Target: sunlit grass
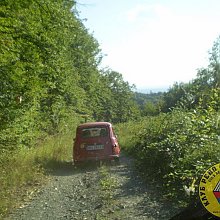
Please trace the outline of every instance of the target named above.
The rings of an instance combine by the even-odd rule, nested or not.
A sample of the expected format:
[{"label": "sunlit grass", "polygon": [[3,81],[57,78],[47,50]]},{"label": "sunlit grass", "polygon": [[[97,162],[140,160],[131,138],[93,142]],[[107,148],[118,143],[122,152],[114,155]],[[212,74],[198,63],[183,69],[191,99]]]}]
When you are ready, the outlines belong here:
[{"label": "sunlit grass", "polygon": [[172,199],[176,199],[180,205],[185,204],[196,198],[198,194],[197,191],[189,197],[185,194],[184,186],[190,187],[192,184],[192,180],[195,181],[196,190],[198,190],[198,184],[201,176],[209,167],[219,162],[219,128],[218,121],[219,113],[214,111],[212,108],[206,109],[202,109],[198,108],[193,110],[188,110],[177,108],[172,111],[172,112],[144,118],[139,121],[126,123],[117,125],[117,131],[121,147],[135,158],[135,164],[144,178],[162,183],[164,187],[163,191],[165,197]]},{"label": "sunlit grass", "polygon": [[115,188],[116,189],[118,185],[118,181],[111,175],[110,170],[107,166],[101,166],[98,171],[99,171],[100,183],[100,189],[101,187],[100,195],[102,199],[102,202],[105,203],[109,204],[114,201],[113,200],[115,192]]},{"label": "sunlit grass", "polygon": [[147,121],[148,123],[147,117],[145,118],[143,118],[139,121],[132,121],[124,123],[118,124],[116,126],[116,133],[118,137],[118,140],[121,148],[127,152],[128,152],[133,148],[136,143],[136,138],[138,133],[140,133],[147,125]]},{"label": "sunlit grass", "polygon": [[74,131],[72,131],[65,135],[53,136],[48,138],[44,142],[33,148],[27,149],[22,149],[2,155],[1,154],[0,161],[0,218],[14,208],[17,207],[34,192],[36,188],[47,180],[45,173],[51,169],[57,168],[61,162],[66,161],[71,161],[72,157],[72,151],[73,137]]}]

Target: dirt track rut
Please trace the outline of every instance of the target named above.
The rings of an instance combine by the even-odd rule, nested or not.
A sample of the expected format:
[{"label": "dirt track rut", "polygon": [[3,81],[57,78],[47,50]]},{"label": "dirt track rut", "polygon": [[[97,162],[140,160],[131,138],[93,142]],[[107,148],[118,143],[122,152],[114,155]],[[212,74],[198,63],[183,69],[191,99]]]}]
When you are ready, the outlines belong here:
[{"label": "dirt track rut", "polygon": [[47,185],[35,195],[33,199],[17,210],[9,215],[7,219],[32,220],[62,219],[91,220],[96,220],[111,219],[115,220],[128,219],[148,220],[159,219],[169,219],[175,214],[175,210],[170,203],[162,198],[162,194],[155,185],[144,183],[135,170],[132,159],[122,156],[119,164],[95,166],[91,164],[80,168],[75,169],[69,163],[65,163],[51,175],[51,179]]}]

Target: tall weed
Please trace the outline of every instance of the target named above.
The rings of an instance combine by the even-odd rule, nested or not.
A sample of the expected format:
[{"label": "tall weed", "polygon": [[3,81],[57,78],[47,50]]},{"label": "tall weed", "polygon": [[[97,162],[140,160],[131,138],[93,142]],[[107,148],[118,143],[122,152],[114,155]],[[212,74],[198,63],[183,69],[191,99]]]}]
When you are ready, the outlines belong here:
[{"label": "tall weed", "polygon": [[75,124],[73,126],[66,130],[66,134],[62,133],[60,135],[47,137],[47,139],[38,144],[36,147],[30,148],[21,148],[17,150],[6,152],[0,155],[0,174],[1,172],[0,181],[0,219],[6,214],[14,208],[19,207],[24,200],[31,196],[39,187],[43,183],[47,180],[45,173],[50,170],[56,168],[64,161],[71,161],[72,157],[72,146],[73,138],[75,131]]},{"label": "tall weed", "polygon": [[[152,180],[158,180],[163,183],[166,190],[166,195],[172,197],[179,197],[183,198],[182,201],[187,201],[188,198],[185,193],[185,188],[195,184],[193,193],[196,195],[197,185],[200,178],[204,171],[212,165],[219,162],[220,150],[218,119],[219,115],[211,107],[205,110],[199,108],[195,110],[187,111],[183,109],[175,109],[171,112],[166,114],[161,114],[158,116],[146,118],[136,124],[133,128],[133,133],[131,124],[124,124],[119,126],[121,130],[119,135],[125,134],[128,127],[127,135],[131,137],[124,141],[123,145],[132,155],[136,157],[137,165],[143,174]],[[120,135],[118,140],[123,139]],[[129,144],[132,139],[132,146]]]}]

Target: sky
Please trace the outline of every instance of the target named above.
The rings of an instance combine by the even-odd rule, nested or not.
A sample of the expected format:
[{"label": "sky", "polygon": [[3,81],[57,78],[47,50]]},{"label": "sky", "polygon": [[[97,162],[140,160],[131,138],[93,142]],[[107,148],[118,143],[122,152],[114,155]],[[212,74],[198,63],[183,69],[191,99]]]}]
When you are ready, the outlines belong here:
[{"label": "sky", "polygon": [[207,67],[209,54],[214,42],[220,34],[220,0],[116,0],[78,0],[77,10],[79,11],[79,16],[88,30],[97,40],[104,55],[102,62],[101,67],[105,68],[109,68],[122,74],[124,80],[130,83],[130,85],[135,84],[138,91],[163,91],[169,88],[176,82],[182,82],[187,83],[196,77],[197,70],[203,67]]}]

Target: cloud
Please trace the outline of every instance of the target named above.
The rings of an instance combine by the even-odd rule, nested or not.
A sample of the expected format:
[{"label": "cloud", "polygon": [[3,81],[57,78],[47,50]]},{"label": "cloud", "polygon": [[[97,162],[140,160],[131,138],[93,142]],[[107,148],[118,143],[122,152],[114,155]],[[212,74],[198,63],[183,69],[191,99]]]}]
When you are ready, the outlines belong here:
[{"label": "cloud", "polygon": [[125,13],[126,15],[127,20],[132,22],[138,19],[139,16],[143,13],[148,13],[150,9],[150,7],[146,5],[139,5],[141,4],[137,5],[131,9],[129,10]]},{"label": "cloud", "polygon": [[140,21],[142,19],[143,21],[147,19],[152,19],[164,17],[169,17],[171,12],[169,8],[164,6],[161,4],[138,4],[124,13],[127,20],[130,22]]},{"label": "cloud", "polygon": [[160,4],[148,5],[140,5],[140,4],[125,12],[127,22],[131,32],[121,36],[122,40],[120,42],[118,37],[116,43],[109,45],[103,45],[108,56],[104,58],[104,62],[113,69],[123,74],[124,79],[137,85],[137,87],[167,87],[173,85],[174,82],[188,82],[196,77],[197,68],[205,67],[207,64],[208,49],[210,49],[218,33],[217,26],[217,21],[213,22],[204,17],[196,16],[185,13],[178,13],[173,9]]}]

